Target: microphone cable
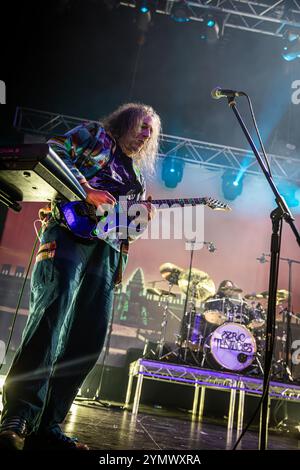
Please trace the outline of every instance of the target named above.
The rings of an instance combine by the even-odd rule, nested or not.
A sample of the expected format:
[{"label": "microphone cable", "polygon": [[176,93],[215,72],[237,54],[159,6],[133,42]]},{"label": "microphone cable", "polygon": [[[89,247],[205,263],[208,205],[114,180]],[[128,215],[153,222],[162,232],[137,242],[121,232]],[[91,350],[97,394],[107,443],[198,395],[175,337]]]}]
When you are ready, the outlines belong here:
[{"label": "microphone cable", "polygon": [[269,175],[272,177],[272,174],[268,158],[262,141],[259,130],[257,124],[253,108],[251,100],[247,93],[244,93],[244,95],[247,99],[250,110],[250,112],[253,122],[254,126],[260,145],[261,149]]}]

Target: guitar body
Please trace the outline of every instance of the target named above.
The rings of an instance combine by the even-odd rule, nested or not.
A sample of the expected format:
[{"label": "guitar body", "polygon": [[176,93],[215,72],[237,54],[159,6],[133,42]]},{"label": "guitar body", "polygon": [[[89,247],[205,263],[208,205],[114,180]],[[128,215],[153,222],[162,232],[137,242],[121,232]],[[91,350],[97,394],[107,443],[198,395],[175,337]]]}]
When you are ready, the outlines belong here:
[{"label": "guitar body", "polygon": [[118,206],[110,213],[106,213],[101,216],[96,216],[96,208],[82,201],[72,201],[74,202],[59,203],[58,207],[60,218],[67,227],[76,237],[88,240],[98,239],[115,238],[119,235],[122,238],[127,239],[128,223],[127,222],[122,224],[120,220],[121,218]]}]

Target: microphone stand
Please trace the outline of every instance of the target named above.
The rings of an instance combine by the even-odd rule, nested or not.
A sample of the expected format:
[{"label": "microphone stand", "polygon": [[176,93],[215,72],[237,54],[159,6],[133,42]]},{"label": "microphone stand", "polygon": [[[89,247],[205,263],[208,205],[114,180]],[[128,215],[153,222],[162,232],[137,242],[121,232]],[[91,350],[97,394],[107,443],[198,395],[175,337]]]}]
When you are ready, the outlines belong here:
[{"label": "microphone stand", "polygon": [[269,293],[267,317],[266,332],[266,349],[264,365],[264,376],[260,420],[259,435],[259,450],[265,450],[267,446],[268,424],[270,402],[269,401],[269,386],[273,348],[275,340],[276,295],[277,291],[279,264],[282,228],[283,219],[289,224],[295,236],[297,242],[300,248],[300,236],[294,223],[294,219],[285,201],[279,192],[261,156],[258,151],[252,138],[237,108],[234,97],[228,97],[228,104],[234,113],[263,172],[274,194],[277,207],[271,212],[270,217],[272,222],[271,253],[271,258],[269,280]]}]

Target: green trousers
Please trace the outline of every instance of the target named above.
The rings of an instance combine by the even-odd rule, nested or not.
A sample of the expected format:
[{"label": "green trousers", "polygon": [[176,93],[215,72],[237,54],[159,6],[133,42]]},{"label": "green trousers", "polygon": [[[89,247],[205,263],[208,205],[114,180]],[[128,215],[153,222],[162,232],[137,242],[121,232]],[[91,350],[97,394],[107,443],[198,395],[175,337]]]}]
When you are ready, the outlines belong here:
[{"label": "green trousers", "polygon": [[[117,273],[120,253],[104,241],[97,240],[87,244],[76,240],[72,234],[51,219],[43,233],[40,246],[31,278],[31,292],[29,317],[23,335],[21,344],[16,354],[5,383],[3,391],[3,406],[2,421],[13,416],[19,416],[27,419],[30,430],[35,431],[50,428],[63,421],[83,381],[96,362],[103,346],[112,309],[114,284]],[[127,256],[122,254],[124,266]]]}]

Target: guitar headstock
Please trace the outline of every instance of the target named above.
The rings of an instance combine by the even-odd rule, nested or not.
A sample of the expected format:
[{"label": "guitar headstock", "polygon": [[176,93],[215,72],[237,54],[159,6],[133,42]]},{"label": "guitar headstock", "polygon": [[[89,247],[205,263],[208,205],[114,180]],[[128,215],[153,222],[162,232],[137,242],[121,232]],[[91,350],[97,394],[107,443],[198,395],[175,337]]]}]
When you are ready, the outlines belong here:
[{"label": "guitar headstock", "polygon": [[210,198],[205,198],[206,202],[205,205],[209,207],[210,209],[215,210],[230,211],[232,210],[230,206],[227,204],[220,201],[216,199],[212,198],[208,197]]}]

